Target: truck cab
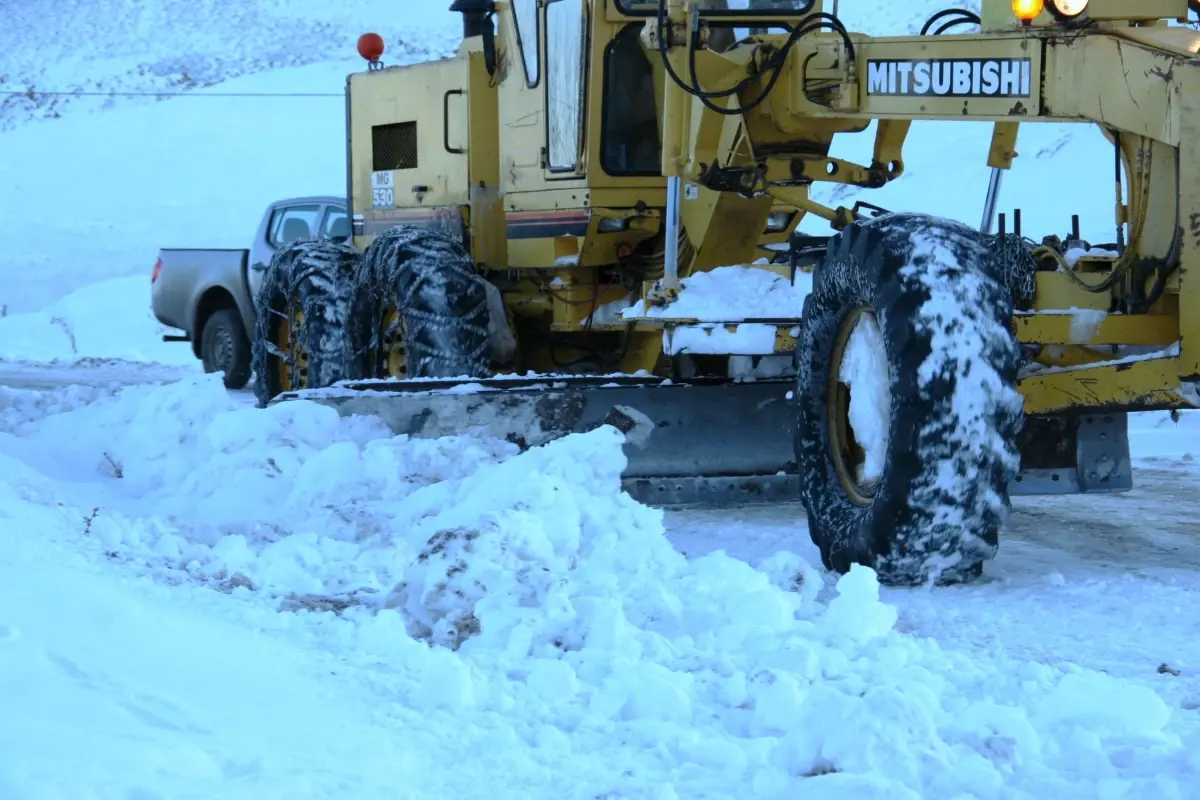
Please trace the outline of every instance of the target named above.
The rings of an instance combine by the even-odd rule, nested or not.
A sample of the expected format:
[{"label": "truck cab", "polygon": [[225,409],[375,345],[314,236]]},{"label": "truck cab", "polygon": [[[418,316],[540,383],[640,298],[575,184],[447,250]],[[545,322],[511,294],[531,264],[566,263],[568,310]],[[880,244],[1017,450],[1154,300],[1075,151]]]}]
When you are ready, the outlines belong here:
[{"label": "truck cab", "polygon": [[308,196],[276,200],[265,209],[247,249],[200,249],[164,248],[159,251],[151,277],[151,308],[159,322],[183,333],[163,335],[165,341],[188,342],[207,373],[224,372],[226,388],[242,389],[251,375],[248,333],[255,326],[255,298],[261,285],[264,272],[278,248],[298,239],[316,236],[345,240],[351,233],[345,198],[333,196]]}]

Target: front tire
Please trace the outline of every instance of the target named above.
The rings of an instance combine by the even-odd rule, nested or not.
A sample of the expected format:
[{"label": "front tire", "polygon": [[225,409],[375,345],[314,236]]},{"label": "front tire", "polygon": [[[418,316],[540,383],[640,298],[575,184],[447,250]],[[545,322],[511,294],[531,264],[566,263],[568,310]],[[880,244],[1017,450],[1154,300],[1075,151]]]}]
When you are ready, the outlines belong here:
[{"label": "front tire", "polygon": [[828,568],[843,573],[856,563],[874,568],[883,584],[900,585],[966,580],[981,573],[982,562],[995,556],[1000,530],[1010,511],[1008,486],[1020,467],[1015,441],[1022,423],[1022,398],[1015,389],[1020,350],[1008,326],[1013,307],[1011,292],[979,233],[960,223],[914,214],[891,214],[852,225],[831,240],[827,255],[816,272],[813,293],[806,299],[798,351],[796,451],[810,533]]}]

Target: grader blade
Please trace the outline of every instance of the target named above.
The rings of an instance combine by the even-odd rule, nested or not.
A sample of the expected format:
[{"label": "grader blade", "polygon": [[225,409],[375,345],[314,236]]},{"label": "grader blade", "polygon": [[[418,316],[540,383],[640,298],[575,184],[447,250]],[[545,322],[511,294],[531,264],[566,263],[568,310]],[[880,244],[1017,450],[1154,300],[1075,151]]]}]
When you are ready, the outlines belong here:
[{"label": "grader blade", "polygon": [[466,384],[459,380],[358,381],[332,387],[281,394],[274,402],[304,399],[331,406],[342,415],[378,415],[395,433],[424,438],[469,434],[505,439],[525,449],[611,423],[626,432],[627,467],[623,475],[623,488],[638,501],[655,506],[718,506],[798,499],[799,485],[794,461],[791,380],[733,384],[722,380],[669,382],[647,377],[556,376],[528,378],[492,378]]}]

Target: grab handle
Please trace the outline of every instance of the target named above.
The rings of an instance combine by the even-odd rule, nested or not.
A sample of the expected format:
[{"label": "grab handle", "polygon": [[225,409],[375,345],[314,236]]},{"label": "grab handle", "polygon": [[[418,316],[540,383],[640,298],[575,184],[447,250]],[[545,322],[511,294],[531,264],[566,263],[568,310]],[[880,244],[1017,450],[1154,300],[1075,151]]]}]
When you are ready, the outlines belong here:
[{"label": "grab handle", "polygon": [[443,99],[443,112],[444,118],[443,141],[444,148],[448,153],[455,154],[461,154],[465,153],[465,149],[452,147],[450,143],[450,114],[449,105],[451,95],[457,95],[461,96],[466,93],[460,89],[453,89],[445,92]]}]

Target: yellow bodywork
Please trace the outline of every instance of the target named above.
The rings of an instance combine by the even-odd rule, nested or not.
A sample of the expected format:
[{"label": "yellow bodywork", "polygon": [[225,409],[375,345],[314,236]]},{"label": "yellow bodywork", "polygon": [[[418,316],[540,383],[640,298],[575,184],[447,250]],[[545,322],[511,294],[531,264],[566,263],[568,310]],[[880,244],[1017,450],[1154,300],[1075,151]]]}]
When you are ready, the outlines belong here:
[{"label": "yellow bodywork", "polygon": [[[676,329],[700,324],[695,320],[596,318],[603,306],[654,294],[669,303],[675,291],[663,282],[668,178],[679,177],[684,187],[677,277],[771,256],[764,246],[785,244],[803,217],[812,213],[838,230],[858,218],[855,209],[822,205],[809,195],[814,182],[878,188],[904,174],[904,144],[914,120],[989,121],[996,124],[986,163],[1001,171],[1013,167],[1021,125],[1047,122],[1097,124],[1121,153],[1123,198],[1114,187],[1114,219],[1129,231],[1125,255],[1037,272],[1033,304],[1013,317],[1013,331],[1044,369],[1023,375],[1019,385],[1031,415],[1081,408],[1123,409],[1188,407],[1194,403],[1184,385],[1200,377],[1200,279],[1200,224],[1200,32],[1165,22],[1186,19],[1188,0],[1090,0],[1087,29],[1064,24],[1045,11],[1028,26],[1014,18],[1011,0],[983,0],[981,32],[887,38],[814,30],[795,41],[765,102],[743,114],[721,115],[671,81],[659,53],[658,0],[496,0],[494,46],[482,35],[467,36],[454,57],[434,62],[367,70],[348,78],[348,185],[358,249],[396,222],[444,226],[462,236],[475,260],[501,290],[520,345],[517,369],[547,371],[595,354],[611,371],[669,373]],[[767,9],[720,18],[712,13],[725,3],[667,0],[668,61],[680,76],[694,72],[706,92],[731,90],[787,40],[787,30],[832,4],[814,0],[803,13]],[[877,121],[872,163],[859,165],[828,155],[836,136],[863,132]],[[919,63],[957,60],[977,64],[949,77],[945,96],[914,90],[931,77]],[[795,347],[794,321],[772,320],[777,332],[767,355],[787,354]],[[762,79],[711,102],[720,107],[742,106],[765,90]],[[1166,277],[1139,269],[1141,259],[1160,258],[1176,247],[1179,267]],[[713,187],[713,167],[736,168],[754,185]],[[1136,313],[1114,312],[1136,282],[1150,302]],[[750,45],[732,46],[727,23],[763,29]],[[658,148],[638,155],[630,144],[654,136]],[[1152,354],[1138,361],[1122,356],[1127,346]],[[694,49],[686,32],[694,26],[705,45]],[[1074,325],[1076,315],[1093,311],[1093,325]],[[982,59],[1001,65],[992,74]]]}]

